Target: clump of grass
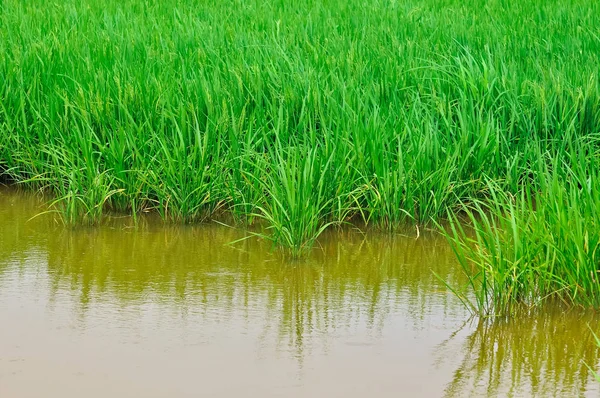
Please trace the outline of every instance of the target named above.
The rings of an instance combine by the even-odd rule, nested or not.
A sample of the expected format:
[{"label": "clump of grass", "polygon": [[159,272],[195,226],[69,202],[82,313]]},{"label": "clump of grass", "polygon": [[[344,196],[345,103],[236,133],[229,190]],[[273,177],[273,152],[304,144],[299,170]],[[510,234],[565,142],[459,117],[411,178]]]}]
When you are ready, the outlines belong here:
[{"label": "clump of grass", "polygon": [[600,191],[598,183],[598,158],[587,148],[579,148],[576,155],[566,153],[554,159],[540,159],[540,169],[531,185],[522,189],[518,195],[513,196],[500,189],[493,183],[489,184],[490,198],[463,207],[471,225],[469,229],[464,228],[456,216],[451,215],[449,239],[462,266],[469,278],[469,295],[455,287],[455,292],[472,311],[481,315],[491,315],[508,314],[523,305],[530,307],[552,300],[587,307],[600,307]]},{"label": "clump of grass", "polygon": [[343,221],[343,219],[334,219],[331,210],[335,197],[331,192],[331,182],[335,181],[336,173],[341,172],[342,164],[333,165],[334,151],[328,158],[319,153],[322,149],[302,146],[283,148],[278,145],[271,150],[267,159],[257,160],[260,165],[258,174],[249,174],[249,178],[258,179],[258,185],[267,199],[265,204],[257,207],[255,216],[265,221],[271,234],[259,234],[263,237],[271,240],[277,245],[289,248],[291,255],[297,257],[310,248],[321,233],[329,226]]}]

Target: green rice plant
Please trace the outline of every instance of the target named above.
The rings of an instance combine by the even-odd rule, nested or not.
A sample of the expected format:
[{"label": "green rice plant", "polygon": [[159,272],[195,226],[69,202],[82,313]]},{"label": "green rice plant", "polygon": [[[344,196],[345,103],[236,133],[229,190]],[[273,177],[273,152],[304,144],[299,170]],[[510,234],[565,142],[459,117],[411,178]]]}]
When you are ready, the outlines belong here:
[{"label": "green rice plant", "polygon": [[497,312],[510,311],[514,305],[523,301],[531,306],[539,296],[527,289],[536,290],[539,273],[534,267],[540,265],[540,248],[537,242],[521,242],[521,236],[527,228],[534,213],[526,207],[530,202],[521,197],[518,206],[512,198],[491,185],[492,199],[484,202],[476,202],[464,206],[464,210],[472,226],[472,230],[466,230],[458,216],[450,214],[450,232],[448,236],[457,257],[469,280],[467,287],[471,290],[467,293],[460,289],[452,289],[473,312],[482,315],[492,315]]},{"label": "green rice plant", "polygon": [[[277,145],[270,154],[273,158],[269,159],[262,167],[274,167],[270,171],[263,170],[262,175],[268,175],[264,180],[260,180],[260,186],[268,199],[264,206],[258,206],[256,216],[266,221],[270,235],[261,235],[277,244],[289,248],[292,256],[297,257],[312,245],[316,239],[326,228],[340,220],[322,221],[330,219],[331,214],[327,214],[333,200],[327,191],[328,185],[328,180],[332,175],[331,166],[332,156],[326,159],[318,155],[317,148],[307,148],[302,146],[289,148],[284,151],[281,147]],[[250,178],[260,179],[260,176],[250,176]]]},{"label": "green rice plant", "polygon": [[[600,5],[590,0],[571,2],[526,0],[509,6],[501,0],[382,2],[378,0],[272,2],[262,0],[201,2],[189,0],[152,3],[136,0],[95,2],[68,0],[57,2],[3,0],[0,15],[0,168],[4,178],[53,193],[65,220],[97,224],[106,211],[128,212],[157,211],[164,219],[177,222],[207,221],[225,209],[240,223],[251,224],[259,213],[278,245],[307,249],[324,227],[358,219],[392,230],[407,222],[424,224],[458,214],[463,206],[486,205],[492,198],[486,181],[491,181],[498,196],[535,198],[544,180],[538,176],[540,167],[554,172],[548,160],[581,155],[576,146],[585,145],[594,153],[600,128],[600,85],[597,78],[600,45],[597,18]],[[576,172],[578,180],[587,180],[588,165]]]},{"label": "green rice plant", "polygon": [[[158,151],[155,155],[147,173],[148,183],[157,198],[157,207],[159,212],[163,217],[181,221],[192,221],[208,217],[219,205],[218,200],[212,193],[220,189],[219,184],[220,180],[214,169],[220,156],[220,149],[214,146],[219,144],[214,138],[214,130],[208,129],[202,131],[196,119],[193,123],[187,123],[184,116],[177,119],[171,118],[171,124],[167,127],[172,133],[156,134],[154,138]],[[181,120],[184,124],[180,125],[177,120]]]},{"label": "green rice plant", "polygon": [[474,312],[483,315],[493,315],[510,313],[516,308],[523,305],[531,307],[550,300],[560,301],[570,305],[597,307],[600,303],[600,288],[598,282],[598,265],[600,261],[600,235],[597,230],[600,219],[600,191],[597,184],[597,160],[592,157],[565,154],[552,160],[544,161],[546,169],[539,172],[535,178],[536,188],[525,188],[516,196],[508,194],[492,183],[489,184],[490,199],[463,207],[471,225],[471,230],[467,231],[456,216],[450,215],[450,231],[447,235],[469,280],[468,287],[472,295],[468,296],[459,287],[453,289]]}]

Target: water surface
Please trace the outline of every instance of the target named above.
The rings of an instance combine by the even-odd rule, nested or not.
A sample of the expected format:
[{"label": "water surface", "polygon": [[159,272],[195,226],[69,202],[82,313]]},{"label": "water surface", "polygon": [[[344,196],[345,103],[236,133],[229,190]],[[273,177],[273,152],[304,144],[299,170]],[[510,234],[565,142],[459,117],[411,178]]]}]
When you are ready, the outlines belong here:
[{"label": "water surface", "polygon": [[554,311],[507,320],[474,321],[434,274],[455,285],[465,282],[446,242],[434,233],[381,234],[351,230],[327,233],[307,260],[287,261],[267,243],[253,238],[233,244],[245,232],[217,225],[176,227],[164,225],[151,217],[142,218],[136,227],[130,218],[111,218],[100,227],[71,229],[62,227],[51,214],[30,219],[45,209],[35,196],[0,188],[0,397],[272,397],[396,397],[567,396],[598,395],[598,386],[585,364],[596,367],[599,357],[588,325],[600,332],[600,321],[594,312]]}]

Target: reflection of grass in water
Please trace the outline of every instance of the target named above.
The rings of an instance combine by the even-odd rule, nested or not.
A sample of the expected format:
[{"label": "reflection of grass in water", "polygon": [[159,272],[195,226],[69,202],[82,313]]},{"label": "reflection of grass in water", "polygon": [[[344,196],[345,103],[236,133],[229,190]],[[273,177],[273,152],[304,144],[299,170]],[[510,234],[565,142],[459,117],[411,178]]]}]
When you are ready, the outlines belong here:
[{"label": "reflection of grass in water", "polygon": [[267,317],[266,324],[276,323],[281,342],[302,351],[307,339],[322,331],[355,326],[364,320],[373,331],[381,328],[394,300],[401,296],[411,317],[422,318],[425,309],[440,301],[448,308],[457,303],[452,296],[432,294],[443,287],[430,271],[433,267],[448,280],[456,280],[453,261],[449,247],[437,236],[421,236],[418,241],[412,238],[365,237],[348,231],[326,234],[321,241],[322,250],[303,260],[288,262],[269,250],[269,244],[249,238],[232,247],[225,244],[239,238],[239,232],[218,226],[156,229],[140,226],[138,232],[125,232],[120,229],[100,228],[77,231],[65,231],[48,242],[48,269],[55,291],[66,283],[79,293],[83,311],[89,300],[119,299],[123,305],[152,297],[173,306],[201,305],[225,317],[237,311],[247,312],[256,309]]},{"label": "reflection of grass in water", "polygon": [[32,252],[45,247],[49,225],[43,217],[30,220],[35,214],[43,209],[40,198],[33,194],[23,192],[13,187],[9,188],[0,185],[0,274],[7,268],[10,263],[24,263]]},{"label": "reflection of grass in water", "polygon": [[461,350],[465,355],[446,390],[446,397],[476,396],[581,396],[586,390],[593,374],[586,364],[597,364],[599,359],[599,351],[595,346],[594,337],[585,323],[600,327],[600,319],[596,313],[590,312],[580,313],[568,312],[564,313],[562,308],[548,309],[544,312],[539,311],[514,318],[503,318],[480,320],[471,334],[466,340]]},{"label": "reflection of grass in water", "polygon": [[369,232],[367,237],[349,229],[327,232],[319,240],[320,248],[303,260],[287,261],[266,242],[255,239],[247,239],[232,246],[227,244],[243,236],[243,232],[219,226],[183,227],[156,223],[153,217],[140,217],[134,229],[130,219],[114,219],[99,227],[67,229],[55,226],[40,218],[27,222],[39,209],[39,201],[21,196],[0,196],[4,218],[0,218],[0,258],[19,256],[26,262],[30,248],[37,247],[46,257],[52,295],[66,288],[72,290],[79,299],[79,312],[84,317],[94,301],[115,301],[123,306],[139,303],[149,299],[160,301],[165,307],[184,312],[192,306],[202,307],[215,316],[226,318],[235,312],[249,315],[255,308],[264,319],[270,332],[278,333],[281,345],[294,347],[300,353],[319,333],[366,323],[370,330],[380,330],[390,310],[393,300],[400,296],[411,320],[422,321],[427,308],[440,303],[447,309],[457,302],[449,295],[432,294],[443,290],[443,286],[430,270],[434,269],[446,280],[461,282],[448,245],[438,236],[422,233],[420,238],[396,236]]},{"label": "reflection of grass in water", "polygon": [[[185,313],[189,306],[203,306],[212,310],[212,314],[226,319],[236,310],[252,322],[252,309],[264,315],[265,324],[263,336],[275,332],[283,349],[293,349],[300,360],[327,333],[365,322],[374,333],[380,331],[395,297],[406,303],[408,320],[418,321],[432,305],[443,303],[444,311],[456,309],[454,297],[433,295],[432,291],[444,289],[442,283],[429,271],[433,268],[445,281],[463,282],[447,245],[435,237],[422,234],[418,240],[371,235],[366,239],[349,230],[325,234],[320,241],[321,248],[305,260],[285,263],[276,255],[271,254],[269,245],[253,239],[246,240],[232,247],[225,244],[240,238],[240,232],[231,229],[209,226],[199,228],[162,226],[141,218],[137,230],[124,229],[125,222],[119,221],[97,228],[58,231],[41,220],[25,223],[36,210],[37,203],[20,196],[6,196],[0,196],[0,260],[11,256],[25,260],[31,248],[36,247],[48,254],[48,272],[56,292],[68,286],[81,300],[80,310],[85,317],[90,301],[114,301],[123,306],[142,302],[149,297],[160,301],[165,307]],[[594,340],[585,323],[598,330],[598,318],[592,314],[580,319],[572,313],[544,316],[537,313],[514,318],[481,321],[461,349],[465,356],[447,390],[447,396],[463,396],[465,391],[473,390],[473,395],[493,394],[508,385],[517,394],[529,381],[535,394],[544,395],[559,391],[582,392],[591,373],[583,363],[593,365],[598,362],[597,350],[591,350]]]}]

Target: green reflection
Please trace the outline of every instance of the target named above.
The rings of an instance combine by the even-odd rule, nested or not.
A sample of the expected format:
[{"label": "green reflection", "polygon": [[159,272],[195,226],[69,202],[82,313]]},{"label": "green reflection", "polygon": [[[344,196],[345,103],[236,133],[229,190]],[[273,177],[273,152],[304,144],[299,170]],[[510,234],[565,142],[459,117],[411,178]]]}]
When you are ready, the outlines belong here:
[{"label": "green reflection", "polygon": [[[0,192],[0,290],[5,276],[35,266],[50,284],[50,299],[64,291],[70,292],[77,304],[78,316],[85,318],[95,303],[104,302],[124,306],[153,302],[184,315],[193,311],[224,320],[241,315],[248,324],[259,321],[265,344],[279,344],[280,348],[290,351],[301,361],[315,346],[340,329],[366,325],[370,332],[378,335],[392,316],[410,322],[416,330],[424,330],[430,317],[467,319],[467,313],[432,272],[454,285],[464,283],[463,275],[445,241],[435,234],[421,232],[420,238],[371,233],[363,234],[351,229],[325,233],[307,260],[290,262],[271,250],[270,244],[256,239],[248,239],[232,245],[228,244],[244,236],[244,232],[218,225],[176,226],[163,225],[151,216],[141,218],[135,228],[130,218],[113,218],[96,228],[66,229],[54,223],[51,215],[29,219],[42,210],[39,198],[3,188]],[[588,324],[597,332],[600,324],[597,314],[556,311],[508,319],[480,322],[463,342],[457,337],[448,340],[447,345],[459,341],[459,362],[446,396],[547,395],[577,396],[590,387],[591,375],[584,363],[598,364],[598,354]],[[458,355],[448,355],[443,344],[438,351],[455,362]]]},{"label": "green reflection", "polygon": [[446,392],[447,397],[483,396],[581,396],[591,387],[597,386],[587,365],[595,366],[599,360],[599,352],[590,329],[600,330],[600,318],[596,312],[579,312],[572,310],[565,313],[559,306],[552,308],[547,308],[542,312],[524,314],[514,318],[505,318],[478,322],[473,332],[468,336],[461,349],[463,358]]},{"label": "green reflection", "polygon": [[67,281],[80,298],[83,309],[92,297],[103,298],[108,293],[124,302],[142,300],[149,295],[177,306],[198,305],[218,309],[225,314],[247,307],[258,307],[268,311],[272,319],[278,319],[281,336],[301,352],[304,336],[339,325],[346,325],[366,318],[369,327],[379,328],[396,300],[402,300],[413,318],[422,318],[433,304],[456,308],[458,304],[445,290],[431,270],[450,280],[460,277],[447,246],[436,236],[391,239],[385,235],[366,238],[359,233],[347,232],[325,236],[321,241],[322,249],[314,251],[313,256],[302,262],[285,261],[264,242],[249,239],[234,245],[227,245],[243,236],[239,231],[218,226],[186,227],[156,227],[151,224],[139,226],[136,231],[127,229],[122,224],[85,230],[64,230],[49,237],[46,243],[48,273],[56,290]]},{"label": "green reflection", "polygon": [[46,241],[48,234],[54,228],[48,218],[40,217],[29,220],[44,210],[41,199],[30,193],[25,193],[13,188],[4,187],[0,183],[0,276],[9,264],[22,264],[33,252],[46,250]]},{"label": "green reflection", "polygon": [[[459,283],[462,274],[455,265],[450,249],[438,234],[422,233],[419,238],[370,233],[366,235],[355,230],[334,231],[323,235],[311,256],[301,261],[285,261],[267,242],[249,238],[233,245],[228,244],[244,236],[244,232],[218,225],[184,226],[163,225],[150,217],[142,218],[135,229],[130,218],[110,219],[101,227],[69,229],[56,227],[51,217],[41,217],[30,222],[26,222],[34,213],[41,211],[35,197],[8,195],[4,192],[0,203],[11,202],[0,222],[0,234],[11,242],[0,247],[0,259],[12,258],[16,255],[26,260],[34,244],[43,255],[53,294],[67,287],[79,300],[82,317],[91,300],[119,300],[122,305],[152,299],[180,308],[201,306],[207,310],[227,316],[235,311],[262,311],[277,328],[282,344],[293,346],[301,354],[306,339],[332,329],[365,323],[374,331],[380,330],[391,310],[404,312],[415,322],[422,320],[433,306],[464,313],[456,299],[446,291],[432,270],[447,280]],[[25,231],[15,236],[11,231],[19,227]]]}]

